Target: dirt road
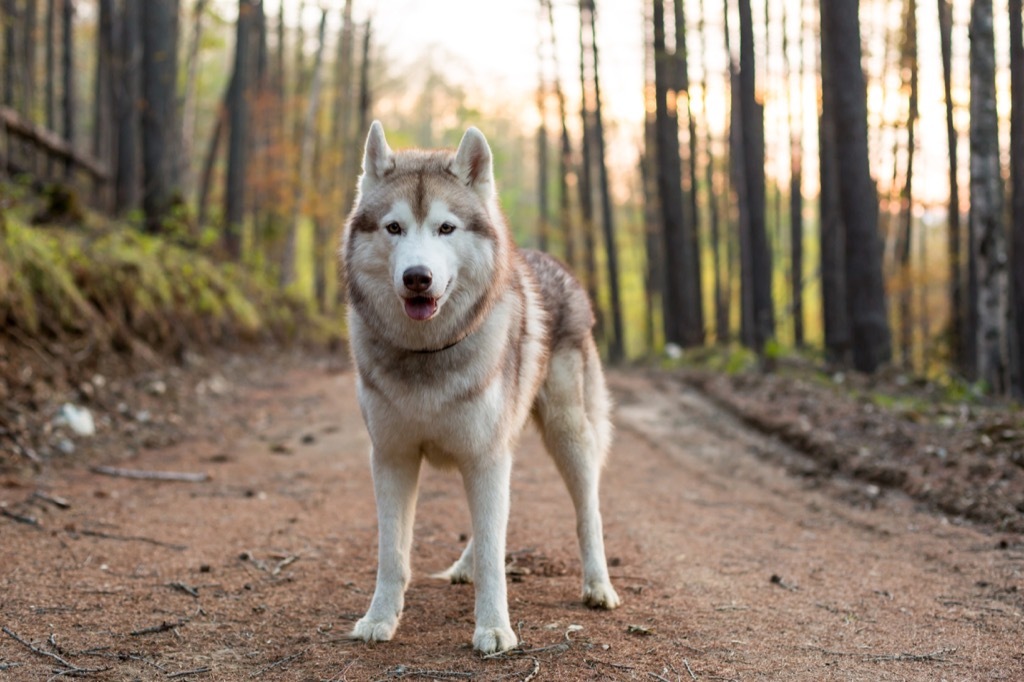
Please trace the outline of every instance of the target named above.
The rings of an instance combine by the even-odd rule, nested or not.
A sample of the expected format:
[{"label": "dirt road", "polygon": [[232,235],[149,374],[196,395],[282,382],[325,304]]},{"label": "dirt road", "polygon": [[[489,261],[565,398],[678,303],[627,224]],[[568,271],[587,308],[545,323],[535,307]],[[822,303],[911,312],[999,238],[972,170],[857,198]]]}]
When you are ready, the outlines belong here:
[{"label": "dirt road", "polygon": [[[369,603],[375,571],[375,519],[365,433],[354,397],[353,375],[309,366],[281,371],[271,365],[204,403],[203,437],[130,458],[111,451],[108,463],[134,469],[208,473],[201,483],[137,480],[99,475],[83,465],[49,468],[39,476],[11,475],[0,490],[5,512],[0,521],[0,679],[44,680],[62,672],[92,679],[341,680],[397,679],[554,680],[1024,680],[1024,544],[1015,536],[987,534],[917,510],[910,501],[852,483],[809,484],[789,477],[768,460],[799,456],[745,428],[682,383],[635,373],[614,373],[610,379],[618,402],[616,443],[603,485],[603,510],[612,577],[625,604],[613,613],[592,612],[578,603],[579,571],[569,500],[534,431],[527,431],[518,450],[509,533],[511,615],[524,643],[521,650],[484,660],[472,650],[472,586],[450,586],[427,577],[455,560],[470,526],[458,477],[429,470],[423,475],[414,543],[414,577],[395,641],[376,645],[348,642],[344,635]],[[68,509],[35,495],[37,490],[68,502]]]}]

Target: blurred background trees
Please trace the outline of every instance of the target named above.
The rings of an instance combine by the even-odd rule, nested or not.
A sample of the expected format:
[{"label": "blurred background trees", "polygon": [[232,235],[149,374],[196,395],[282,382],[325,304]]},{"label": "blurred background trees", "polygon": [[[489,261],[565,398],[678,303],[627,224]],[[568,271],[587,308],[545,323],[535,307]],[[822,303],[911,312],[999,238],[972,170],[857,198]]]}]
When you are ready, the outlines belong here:
[{"label": "blurred background trees", "polygon": [[[0,0],[0,169],[7,177],[72,187],[96,209],[251,270],[330,313],[341,310],[333,256],[354,191],[363,138],[372,118],[382,118],[394,146],[454,146],[467,125],[479,125],[492,143],[503,204],[519,244],[547,249],[571,265],[597,304],[601,343],[611,360],[637,359],[739,341],[768,365],[784,349],[801,349],[835,366],[871,372],[890,365],[926,376],[949,373],[1002,393],[1024,391],[1024,65],[1020,0],[765,0],[634,0],[631,31],[606,23],[609,9],[601,0],[518,0],[512,9],[535,19],[529,50],[506,56],[508,70],[535,74],[534,90],[493,99],[494,88],[443,47],[459,31],[503,31],[502,25],[457,25],[422,47],[387,40],[400,8],[357,0],[276,2],[256,0]],[[635,75],[631,91],[621,87],[623,70]]]}]

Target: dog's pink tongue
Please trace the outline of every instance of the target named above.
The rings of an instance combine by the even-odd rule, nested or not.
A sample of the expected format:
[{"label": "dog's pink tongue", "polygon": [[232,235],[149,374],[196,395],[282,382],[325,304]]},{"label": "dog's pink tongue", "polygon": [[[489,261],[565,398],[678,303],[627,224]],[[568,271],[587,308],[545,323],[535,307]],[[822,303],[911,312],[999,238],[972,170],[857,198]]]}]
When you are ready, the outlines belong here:
[{"label": "dog's pink tongue", "polygon": [[429,319],[435,312],[437,308],[436,300],[428,297],[416,297],[404,300],[405,311],[410,318],[416,320],[421,321]]}]

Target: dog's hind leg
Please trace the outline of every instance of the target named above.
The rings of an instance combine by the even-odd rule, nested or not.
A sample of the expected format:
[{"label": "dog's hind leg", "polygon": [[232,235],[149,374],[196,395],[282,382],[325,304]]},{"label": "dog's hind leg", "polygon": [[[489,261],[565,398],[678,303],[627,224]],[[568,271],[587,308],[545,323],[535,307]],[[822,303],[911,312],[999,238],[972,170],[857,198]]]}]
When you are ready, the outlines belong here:
[{"label": "dog's hind leg", "polygon": [[467,584],[473,582],[474,569],[473,558],[473,540],[471,538],[464,549],[459,559],[446,570],[435,574],[431,577],[449,581],[453,584]]},{"label": "dog's hind leg", "polygon": [[352,638],[368,641],[387,641],[393,637],[404,605],[404,593],[411,576],[410,555],[418,481],[421,461],[418,456],[403,456],[381,457],[375,449],[371,459],[378,517],[378,532],[379,536],[377,581],[371,604],[365,616],[357,622],[351,634]]},{"label": "dog's hind leg", "polygon": [[609,579],[604,548],[602,521],[599,506],[599,485],[601,471],[610,441],[609,400],[596,351],[591,344],[586,348],[558,349],[551,358],[549,372],[538,396],[535,413],[546,445],[570,493],[575,509],[583,572],[583,600],[589,606],[612,609],[619,605],[620,600]]}]

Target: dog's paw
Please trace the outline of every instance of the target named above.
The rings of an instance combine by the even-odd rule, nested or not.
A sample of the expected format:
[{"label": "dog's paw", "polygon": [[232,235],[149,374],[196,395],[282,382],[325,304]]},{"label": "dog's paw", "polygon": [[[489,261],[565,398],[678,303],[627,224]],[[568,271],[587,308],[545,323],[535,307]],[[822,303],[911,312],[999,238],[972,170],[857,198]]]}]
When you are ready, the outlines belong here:
[{"label": "dog's paw", "polygon": [[469,584],[473,583],[473,573],[471,565],[467,566],[462,561],[458,561],[444,571],[433,574],[431,577],[438,579],[447,581],[453,584]]},{"label": "dog's paw", "polygon": [[485,654],[491,654],[511,649],[517,646],[518,642],[517,638],[510,627],[482,627],[478,626],[474,632],[473,641],[474,648]]},{"label": "dog's paw", "polygon": [[610,582],[604,581],[602,582],[594,582],[585,584],[583,592],[583,601],[588,607],[610,610],[614,609],[620,605],[621,601]]},{"label": "dog's paw", "polygon": [[392,639],[397,628],[398,619],[374,619],[367,615],[358,621],[348,637],[368,642],[379,641],[388,641]]}]

